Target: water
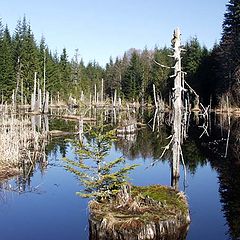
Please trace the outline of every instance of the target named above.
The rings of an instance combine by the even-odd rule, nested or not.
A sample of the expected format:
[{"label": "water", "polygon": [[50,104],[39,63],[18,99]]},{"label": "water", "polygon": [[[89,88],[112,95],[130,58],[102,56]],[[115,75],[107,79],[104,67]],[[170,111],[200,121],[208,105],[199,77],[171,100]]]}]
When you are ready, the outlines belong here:
[{"label": "water", "polygon": [[[37,166],[32,175],[27,181],[16,179],[2,185],[0,196],[0,240],[21,240],[56,239],[60,240],[79,239],[83,240],[88,239],[88,211],[87,206],[88,200],[80,198],[75,193],[81,189],[79,182],[75,176],[64,169],[62,158],[66,156],[71,159],[75,159],[74,150],[69,143],[65,143],[61,138],[48,145],[48,167]],[[224,240],[229,239],[240,239],[239,200],[240,166],[232,155],[230,159],[219,158],[216,153],[212,154],[203,151],[204,142],[190,137],[183,150],[187,167],[186,193],[188,197],[191,215],[191,225],[187,236],[187,240],[210,239]],[[130,175],[132,183],[136,185],[142,185],[157,184],[170,185],[170,168],[168,160],[157,162],[153,167],[149,166],[161,155],[162,148],[166,143],[168,134],[163,127],[162,132],[153,134],[147,129],[143,130],[137,135],[128,140],[121,140],[112,147],[109,158],[115,158],[124,155],[129,163],[141,164]],[[180,188],[184,190],[183,168],[180,180]],[[9,184],[12,185],[9,191]]]}]

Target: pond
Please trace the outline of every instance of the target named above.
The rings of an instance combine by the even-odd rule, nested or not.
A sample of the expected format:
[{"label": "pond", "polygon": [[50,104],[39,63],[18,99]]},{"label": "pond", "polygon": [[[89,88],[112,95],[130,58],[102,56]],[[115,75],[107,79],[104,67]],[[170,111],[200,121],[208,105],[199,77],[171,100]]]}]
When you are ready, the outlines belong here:
[{"label": "pond", "polygon": [[[61,159],[65,156],[72,160],[76,157],[70,141],[58,138],[52,140],[46,148],[48,163],[44,165],[40,164],[23,176],[1,183],[0,198],[0,240],[21,240],[56,239],[61,240],[78,239],[85,240],[89,239],[88,224],[88,199],[83,199],[75,194],[81,187],[76,177],[71,173],[66,171],[64,167],[65,162]],[[199,138],[199,128],[192,127],[189,132],[189,136],[184,145],[183,152],[187,169],[186,180],[181,166],[180,188],[185,191],[189,201],[191,220],[189,231],[186,239],[192,240],[203,239],[240,239],[240,187],[240,167],[238,154],[234,153],[239,135],[237,131],[238,121],[232,123],[228,153],[227,158],[223,157],[225,149],[227,132],[215,121],[212,127],[210,137]],[[109,158],[124,156],[127,162],[141,165],[130,174],[131,182],[136,185],[142,185],[157,184],[170,185],[170,167],[168,155],[161,161],[157,160],[168,140],[169,130],[167,126],[161,125],[159,131],[153,133],[151,128],[147,127],[140,130],[136,134],[121,139],[112,146]]]}]

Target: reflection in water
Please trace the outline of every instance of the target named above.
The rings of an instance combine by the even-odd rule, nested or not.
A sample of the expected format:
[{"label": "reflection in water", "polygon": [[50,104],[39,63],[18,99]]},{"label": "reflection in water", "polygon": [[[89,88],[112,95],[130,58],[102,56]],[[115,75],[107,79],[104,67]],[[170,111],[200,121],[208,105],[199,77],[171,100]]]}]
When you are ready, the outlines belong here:
[{"label": "reflection in water", "polygon": [[[183,154],[188,171],[192,174],[196,173],[198,166],[204,166],[210,161],[211,165],[218,172],[219,184],[219,190],[221,198],[222,207],[229,229],[228,235],[233,239],[240,239],[240,187],[240,122],[238,119],[231,119],[231,134],[229,135],[229,131],[227,119],[222,117],[220,119],[213,117],[213,123],[209,124],[211,127],[211,136],[204,135],[202,139],[198,139],[203,130],[196,127],[191,128],[189,133],[189,137],[185,142],[183,146]],[[160,131],[154,133],[146,129],[140,131],[135,138],[134,142],[126,139],[121,139],[116,145],[116,149],[122,151],[124,155],[130,159],[135,159],[141,157],[145,159],[151,156],[156,160],[162,154],[162,149],[167,143],[166,139],[169,135],[169,130],[166,126],[162,126]],[[170,162],[171,157],[166,155],[164,161],[168,160]],[[228,147],[227,156],[225,159],[226,145]]]},{"label": "reflection in water", "polygon": [[[197,139],[198,130],[195,128],[191,129],[190,134],[195,140],[196,145],[191,147],[194,150],[190,151],[184,155],[192,152],[192,156],[188,157],[192,161],[187,165],[193,174],[197,168],[194,166],[198,161],[198,164],[205,164],[209,161],[211,165],[218,173],[219,185],[220,201],[222,205],[222,210],[228,224],[229,231],[226,234],[232,239],[240,239],[240,191],[239,187],[240,181],[240,166],[239,162],[240,150],[239,144],[240,128],[240,123],[239,119],[231,119],[229,129],[229,121],[228,117],[223,115],[219,116],[213,115],[211,125],[211,132],[210,136],[205,136],[201,139]],[[204,154],[208,159],[207,161],[200,157],[200,152]],[[196,161],[192,162],[193,157]],[[188,144],[186,141],[185,148]]]},{"label": "reflection in water", "polygon": [[[240,239],[240,187],[240,146],[239,142],[240,132],[240,123],[239,119],[231,119],[231,129],[228,129],[227,117],[221,116],[216,119],[215,130],[214,128],[215,138],[213,134],[211,137],[212,138],[210,146],[211,150],[210,159],[209,159],[212,165],[218,173],[219,183],[219,191],[221,199],[222,206],[222,210],[226,219],[228,223],[229,230],[228,234],[230,235],[232,239]],[[227,157],[225,157],[225,148],[228,143],[228,152]],[[232,134],[228,135],[229,131]]]},{"label": "reflection in water", "polygon": [[216,164],[217,170],[219,174],[219,183],[220,185],[219,190],[221,197],[222,209],[224,213],[224,215],[228,223],[229,229],[229,233],[233,240],[234,239],[240,239],[240,187],[239,189],[240,183],[240,165],[233,162],[228,159],[219,165],[220,164]]},{"label": "reflection in water", "polygon": [[[218,174],[220,199],[222,206],[222,210],[228,226],[228,231],[227,236],[220,236],[222,240],[228,237],[233,240],[240,239],[240,162],[240,121],[231,119],[231,132],[229,138],[228,155],[224,159],[228,129],[228,122],[222,118],[218,119],[211,116],[212,122],[210,136],[203,136],[200,140],[199,137],[203,131],[197,127],[190,127],[189,136],[183,146],[183,153],[186,166],[189,173],[193,176],[198,172],[200,167],[203,168],[210,162],[211,166]],[[167,164],[171,164],[171,158],[170,154],[165,156],[163,160],[159,160],[164,146],[166,146],[168,142],[167,138],[170,134],[170,128],[165,125],[157,124],[158,120],[156,120],[155,132],[146,127],[137,132],[136,134],[122,137],[114,146],[115,152],[121,152],[127,159],[132,160],[144,159],[145,163],[144,167],[151,167],[151,163],[158,159],[160,167],[162,163]],[[69,182],[73,181],[72,177],[62,171],[60,176],[55,173],[61,171],[56,169],[47,158],[48,165],[44,164],[38,164],[34,166],[25,166],[21,175],[14,179],[0,184],[0,201],[6,201],[6,192],[12,191],[18,193],[30,192],[35,193],[41,193],[44,188],[39,186],[39,182],[33,182],[37,174],[43,175],[50,171],[53,176],[53,182],[59,185],[59,181],[66,182],[64,178],[70,178]],[[52,138],[46,147],[46,156],[55,156],[56,159],[60,159],[68,154],[70,150],[68,142],[61,138]],[[79,190],[77,185],[74,190],[69,191],[70,182],[64,190],[51,185],[49,192],[59,190],[58,199],[62,198],[61,209],[56,209],[56,212],[64,211],[64,206],[68,205],[74,196],[74,192]],[[76,123],[58,119],[51,119],[49,123],[49,130],[53,130],[58,129],[64,131],[72,132],[76,131]],[[99,121],[101,122],[110,121],[114,128],[115,121],[110,120],[112,113],[104,113]],[[50,211],[55,207],[49,201],[49,199],[43,199],[47,202],[45,211]],[[85,212],[85,217],[77,215],[75,221],[83,221],[87,222],[87,216]],[[140,120],[142,122],[149,122],[153,116],[148,113],[144,113],[146,121]],[[71,206],[67,206],[68,214],[72,214],[72,210]],[[200,201],[197,207],[203,211]],[[83,201],[80,199],[76,199],[76,204]],[[59,236],[59,239],[68,239],[67,237]],[[47,198],[54,197],[50,193]],[[76,235],[72,235],[72,239],[76,239]],[[194,208],[193,210],[193,225],[194,223]],[[155,165],[151,171],[156,170]],[[82,239],[87,239],[85,234]],[[122,119],[127,118],[123,114]],[[1,222],[5,218],[1,216]],[[72,217],[68,216],[70,222]],[[65,198],[69,198],[67,203]],[[54,204],[57,204],[56,198],[55,200]],[[212,239],[215,237],[213,232]],[[58,176],[55,180],[55,174]],[[84,225],[82,232],[86,227]],[[191,203],[191,195],[189,199]],[[50,208],[46,207],[50,204]],[[203,229],[198,231],[205,231]],[[136,118],[138,117],[136,112]]]}]

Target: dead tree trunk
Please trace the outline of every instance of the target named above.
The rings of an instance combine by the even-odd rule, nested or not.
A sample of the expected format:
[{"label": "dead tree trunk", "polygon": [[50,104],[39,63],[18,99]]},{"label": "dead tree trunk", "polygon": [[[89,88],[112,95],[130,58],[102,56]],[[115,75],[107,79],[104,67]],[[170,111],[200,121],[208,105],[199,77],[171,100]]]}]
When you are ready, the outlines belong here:
[{"label": "dead tree trunk", "polygon": [[181,152],[181,148],[182,116],[182,89],[183,91],[181,72],[181,62],[180,35],[180,31],[177,27],[174,32],[172,41],[174,49],[174,58],[175,62],[174,71],[175,81],[174,79],[173,100],[173,146],[172,151],[173,155],[172,170],[172,186],[176,189],[178,189],[178,180],[180,175],[179,173]]},{"label": "dead tree trunk", "polygon": [[104,105],[103,101],[104,103],[104,81],[102,77],[101,86],[101,103],[102,107]]},{"label": "dead tree trunk", "polygon": [[153,84],[153,90],[154,98],[155,108],[158,109],[158,105],[157,101],[156,92],[155,84]]},{"label": "dead tree trunk", "polygon": [[37,81],[37,72],[35,72],[34,79],[34,87],[32,96],[31,101],[31,111],[36,111],[36,95]]},{"label": "dead tree trunk", "polygon": [[46,104],[46,49],[44,49],[44,66],[43,81],[43,109],[45,109],[44,105]]}]

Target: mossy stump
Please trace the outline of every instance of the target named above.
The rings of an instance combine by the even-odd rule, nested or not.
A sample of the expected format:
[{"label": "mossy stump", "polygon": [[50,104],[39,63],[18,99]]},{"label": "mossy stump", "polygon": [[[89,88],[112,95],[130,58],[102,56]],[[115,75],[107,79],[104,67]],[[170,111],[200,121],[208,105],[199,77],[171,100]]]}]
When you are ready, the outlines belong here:
[{"label": "mossy stump", "polygon": [[117,198],[113,201],[98,202],[94,200],[89,202],[90,216],[89,220],[90,236],[90,240],[143,240],[147,239],[151,240],[155,240],[159,239],[164,240],[178,240],[185,239],[190,222],[189,210],[187,201],[185,196],[182,192],[178,192],[171,188],[158,185],[154,185],[150,186],[142,187],[133,186],[131,190],[131,197],[125,202],[119,201]]}]

